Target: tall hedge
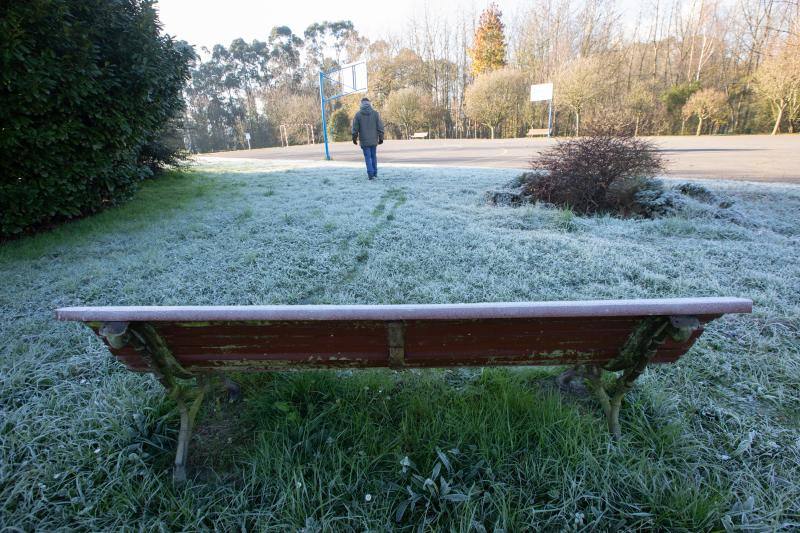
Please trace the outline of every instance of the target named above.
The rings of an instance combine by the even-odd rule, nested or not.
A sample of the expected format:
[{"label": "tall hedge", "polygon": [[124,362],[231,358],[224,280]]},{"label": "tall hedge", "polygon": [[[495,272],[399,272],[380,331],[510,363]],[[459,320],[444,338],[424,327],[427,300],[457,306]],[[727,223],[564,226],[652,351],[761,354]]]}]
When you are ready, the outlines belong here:
[{"label": "tall hedge", "polygon": [[156,140],[169,121],[183,110],[182,90],[189,75],[189,63],[194,56],[193,49],[162,34],[152,0],[27,0],[0,3],[0,238],[89,213],[117,203],[128,196],[140,180],[152,173],[142,149]]}]

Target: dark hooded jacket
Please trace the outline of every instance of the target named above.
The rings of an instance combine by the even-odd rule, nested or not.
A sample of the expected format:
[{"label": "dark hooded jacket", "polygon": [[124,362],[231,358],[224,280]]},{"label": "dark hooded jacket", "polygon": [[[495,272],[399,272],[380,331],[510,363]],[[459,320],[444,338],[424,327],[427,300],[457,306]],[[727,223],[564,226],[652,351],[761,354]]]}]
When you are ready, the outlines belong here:
[{"label": "dark hooded jacket", "polygon": [[377,146],[384,135],[384,126],[378,112],[372,108],[369,101],[365,101],[361,103],[360,110],[354,115],[352,126],[352,135],[358,135],[361,147]]}]

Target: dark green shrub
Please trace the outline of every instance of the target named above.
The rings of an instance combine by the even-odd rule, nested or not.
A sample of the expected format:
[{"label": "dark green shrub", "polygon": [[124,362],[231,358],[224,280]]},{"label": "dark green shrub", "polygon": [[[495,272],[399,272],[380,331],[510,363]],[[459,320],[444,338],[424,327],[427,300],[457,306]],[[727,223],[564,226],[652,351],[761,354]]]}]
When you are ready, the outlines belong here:
[{"label": "dark green shrub", "polygon": [[609,185],[606,197],[608,204],[613,207],[614,212],[623,217],[638,216],[649,217],[663,213],[654,212],[649,203],[643,202],[643,198],[649,198],[661,195],[664,191],[661,181],[648,177],[635,176],[625,179],[619,179],[614,181]]},{"label": "dark green shrub", "polygon": [[652,218],[664,216],[672,216],[681,212],[685,207],[685,200],[680,194],[672,190],[659,189],[645,189],[637,192],[635,196],[635,214],[647,218]]},{"label": "dark green shrub", "polygon": [[160,131],[156,137],[143,145],[139,154],[139,163],[146,166],[154,176],[165,168],[177,166],[186,161],[189,155],[184,145],[183,130],[180,120],[176,118],[167,123]]},{"label": "dark green shrub", "polygon": [[654,146],[647,141],[622,134],[602,133],[584,137],[562,141],[542,153],[532,161],[533,172],[524,174],[523,193],[537,201],[554,204],[560,207],[568,207],[577,214],[610,213],[628,216],[637,214],[636,195],[641,191],[662,189],[661,183],[653,178],[664,169],[662,161]]},{"label": "dark green shrub", "polygon": [[685,195],[694,198],[699,201],[710,203],[714,202],[716,198],[714,194],[706,188],[700,185],[692,183],[683,183],[676,186],[675,189]]},{"label": "dark green shrub", "polygon": [[0,13],[0,129],[0,238],[89,213],[125,199],[141,179],[151,174],[149,164],[164,158],[143,152],[144,146],[157,140],[166,124],[182,110],[181,92],[189,72],[188,64],[194,54],[191,48],[160,34],[156,11],[151,0],[27,0],[23,2],[3,2]]},{"label": "dark green shrub", "polygon": [[692,183],[684,183],[676,186],[675,189],[682,194],[703,203],[709,204],[713,204],[720,208],[725,209],[729,208],[733,205],[733,201],[728,198],[722,198],[700,185]]},{"label": "dark green shrub", "polygon": [[345,108],[340,108],[333,111],[330,118],[329,129],[333,142],[348,141],[351,139],[351,126],[352,120]]}]

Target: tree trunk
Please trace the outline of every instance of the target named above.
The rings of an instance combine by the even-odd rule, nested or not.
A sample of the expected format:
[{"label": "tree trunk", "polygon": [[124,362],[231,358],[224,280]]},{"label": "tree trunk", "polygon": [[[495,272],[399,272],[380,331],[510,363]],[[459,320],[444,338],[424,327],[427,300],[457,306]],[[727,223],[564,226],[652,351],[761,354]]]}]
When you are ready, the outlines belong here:
[{"label": "tree trunk", "polygon": [[779,109],[777,117],[771,135],[775,135],[780,132],[780,123],[782,118],[783,112],[783,107],[779,107]]},{"label": "tree trunk", "polygon": [[636,115],[635,126],[634,137],[638,137],[639,127],[640,118],[638,114]]},{"label": "tree trunk", "polygon": [[495,136],[495,128],[490,125],[487,124],[487,125],[490,129],[490,131],[491,139],[494,140]]},{"label": "tree trunk", "polygon": [[575,137],[579,136],[580,117],[579,112],[575,112]]},{"label": "tree trunk", "polygon": [[698,124],[696,132],[696,136],[700,136],[701,134],[702,127],[703,123],[703,121],[702,117],[698,117]]}]

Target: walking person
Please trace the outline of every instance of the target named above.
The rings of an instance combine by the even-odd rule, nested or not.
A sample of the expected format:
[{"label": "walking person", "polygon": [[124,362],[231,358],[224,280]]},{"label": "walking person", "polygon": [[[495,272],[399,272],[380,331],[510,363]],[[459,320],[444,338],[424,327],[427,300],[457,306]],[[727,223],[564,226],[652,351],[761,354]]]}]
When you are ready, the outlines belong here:
[{"label": "walking person", "polygon": [[352,126],[352,140],[354,144],[358,144],[360,139],[360,146],[363,152],[367,169],[368,179],[373,179],[377,177],[377,145],[382,144],[384,140],[384,126],[378,112],[372,108],[369,98],[364,97],[361,101],[359,111],[354,115]]}]

